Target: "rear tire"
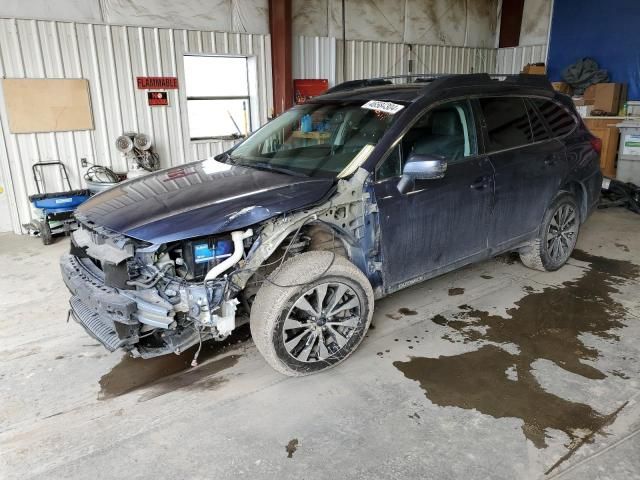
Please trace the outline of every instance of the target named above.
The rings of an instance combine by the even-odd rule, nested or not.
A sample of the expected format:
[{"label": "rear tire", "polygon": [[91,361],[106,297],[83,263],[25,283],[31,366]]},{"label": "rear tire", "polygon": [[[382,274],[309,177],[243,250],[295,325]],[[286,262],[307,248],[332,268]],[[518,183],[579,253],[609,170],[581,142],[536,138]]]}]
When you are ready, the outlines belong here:
[{"label": "rear tire", "polygon": [[570,257],[576,244],[580,226],[580,219],[579,208],[574,196],[567,191],[557,196],[545,214],[537,238],[519,252],[520,258],[523,264],[530,268],[542,271],[555,271],[562,267]]},{"label": "rear tire", "polygon": [[289,376],[303,376],[326,370],[340,363],[353,353],[362,341],[369,327],[373,315],[374,297],[372,288],[366,276],[346,258],[327,251],[311,251],[296,256],[288,260],[265,280],[257,294],[251,309],[250,328],[256,346],[269,365],[279,372]]}]

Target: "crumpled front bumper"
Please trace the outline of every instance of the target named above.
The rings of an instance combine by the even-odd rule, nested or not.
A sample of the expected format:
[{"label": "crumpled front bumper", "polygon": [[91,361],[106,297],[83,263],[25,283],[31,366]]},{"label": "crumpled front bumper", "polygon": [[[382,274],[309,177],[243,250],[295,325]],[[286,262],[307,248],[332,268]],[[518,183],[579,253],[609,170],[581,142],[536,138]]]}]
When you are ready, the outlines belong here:
[{"label": "crumpled front bumper", "polygon": [[121,294],[118,289],[106,286],[86,269],[77,257],[68,254],[61,257],[60,264],[63,280],[72,294],[70,301],[70,314],[87,332],[111,352],[119,348],[131,349],[138,340],[138,330],[139,324],[136,314],[138,307],[137,302]]}]

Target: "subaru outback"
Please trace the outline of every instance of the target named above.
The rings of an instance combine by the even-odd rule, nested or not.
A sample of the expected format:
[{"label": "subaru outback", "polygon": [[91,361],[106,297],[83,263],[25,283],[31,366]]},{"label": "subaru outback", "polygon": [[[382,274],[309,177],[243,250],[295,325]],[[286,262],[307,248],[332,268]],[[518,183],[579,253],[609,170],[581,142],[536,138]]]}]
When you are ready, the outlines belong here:
[{"label": "subaru outback", "polygon": [[93,197],[76,211],[80,228],[73,233],[70,253],[61,258],[62,277],[72,294],[70,315],[110,351],[121,349],[142,358],[181,353],[208,340],[222,340],[247,321],[257,349],[274,369],[286,375],[304,375],[325,370],[345,360],[361,343],[370,324],[376,299],[455,269],[508,252],[517,252],[525,266],[544,271],[555,271],[567,261],[575,245],[580,227],[598,202],[602,179],[599,169],[600,142],[588,132],[568,97],[554,91],[545,76],[497,76],[475,74],[417,78],[398,85],[385,78],[347,82],[279,116],[220,156],[152,173],[123,183]]}]

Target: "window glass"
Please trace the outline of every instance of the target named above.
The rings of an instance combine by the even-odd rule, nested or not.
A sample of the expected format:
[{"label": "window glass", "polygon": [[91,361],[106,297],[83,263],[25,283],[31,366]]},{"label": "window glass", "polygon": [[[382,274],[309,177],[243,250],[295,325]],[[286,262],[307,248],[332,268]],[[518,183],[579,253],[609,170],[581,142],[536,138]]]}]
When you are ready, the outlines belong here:
[{"label": "window glass", "polygon": [[248,100],[240,100],[232,99],[230,100],[189,100],[187,109],[189,125],[190,137],[194,139],[217,137],[240,137],[245,135],[245,123],[248,119],[248,113],[247,108]]},{"label": "window glass", "polygon": [[542,114],[550,128],[553,136],[556,137],[565,135],[571,132],[575,126],[575,122],[571,115],[561,106],[551,101],[542,99],[532,99],[532,100]]},{"label": "window glass", "polygon": [[523,99],[517,98],[504,97],[502,98],[481,98],[480,103],[486,121],[489,144],[488,151],[496,151],[526,145],[531,142],[532,134],[527,113]]},{"label": "window glass", "polygon": [[475,138],[475,130],[469,102],[465,101],[457,101],[444,104],[425,113],[404,136],[401,143],[401,151],[395,151],[378,167],[377,178],[382,179],[401,175],[403,163],[412,154],[437,156],[445,158],[450,163],[456,162],[468,156],[475,155],[477,151]]},{"label": "window glass", "polygon": [[552,138],[551,137],[540,116],[536,110],[531,102],[526,102],[532,132],[533,136],[533,141],[537,142],[545,140]]},{"label": "window glass", "polygon": [[238,96],[244,96],[248,94],[247,57],[236,57],[205,55],[186,55],[184,59],[185,77],[185,88],[187,97]]},{"label": "window glass", "polygon": [[326,177],[347,176],[357,170],[366,160],[394,120],[394,115],[383,112],[362,108],[362,101],[356,104],[334,103],[308,103],[293,108],[267,124],[233,150],[229,159],[230,163],[311,176]]},{"label": "window glass", "polygon": [[184,59],[185,77],[185,89],[187,97],[187,109],[190,139],[221,138],[233,139],[245,137],[251,131],[250,118],[250,100],[248,80],[248,65],[246,57],[237,57],[202,55],[185,55]]},{"label": "window glass", "polygon": [[377,170],[376,177],[378,180],[400,176],[402,173],[402,166],[400,150],[399,144],[380,165]]}]

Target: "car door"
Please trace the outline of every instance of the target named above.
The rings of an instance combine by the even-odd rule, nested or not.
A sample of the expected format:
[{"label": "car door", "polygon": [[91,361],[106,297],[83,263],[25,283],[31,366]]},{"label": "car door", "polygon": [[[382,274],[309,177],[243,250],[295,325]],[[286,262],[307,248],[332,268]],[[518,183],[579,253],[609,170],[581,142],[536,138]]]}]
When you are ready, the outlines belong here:
[{"label": "car door", "polygon": [[[477,142],[471,106],[467,99],[445,103],[426,111],[406,133],[396,150],[378,166],[374,190],[378,206],[384,281],[388,291],[425,276],[445,270],[448,266],[483,255],[487,250],[487,239],[493,194],[493,170],[488,159],[477,155]],[[447,158],[448,166],[444,176],[438,179],[417,180],[409,192],[402,194],[397,189],[403,163],[411,153],[438,155]]]},{"label": "car door", "polygon": [[495,204],[489,236],[489,246],[495,251],[503,250],[532,236],[537,231],[545,211],[551,199],[557,192],[566,167],[566,156],[562,142],[552,139],[545,125],[530,102],[520,97],[489,97],[477,99],[481,113],[485,147],[495,171]]}]

